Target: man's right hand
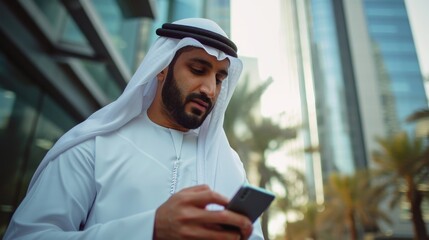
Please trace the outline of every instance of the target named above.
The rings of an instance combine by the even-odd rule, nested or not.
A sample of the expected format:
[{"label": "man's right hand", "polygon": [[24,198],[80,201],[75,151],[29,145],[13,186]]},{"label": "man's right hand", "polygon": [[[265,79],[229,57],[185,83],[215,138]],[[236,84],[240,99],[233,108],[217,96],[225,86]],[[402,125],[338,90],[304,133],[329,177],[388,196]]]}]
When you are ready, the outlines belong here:
[{"label": "man's right hand", "polygon": [[[248,218],[244,216],[227,210],[219,211],[212,211],[205,209],[208,204],[216,204],[226,206],[229,200],[223,196],[213,191],[206,185],[200,185],[184,189],[173,195],[157,209],[155,217],[154,235],[154,239],[244,239],[248,239],[252,232],[253,228],[252,224]],[[239,231],[234,231],[226,230],[220,226],[225,224],[238,227]]]}]

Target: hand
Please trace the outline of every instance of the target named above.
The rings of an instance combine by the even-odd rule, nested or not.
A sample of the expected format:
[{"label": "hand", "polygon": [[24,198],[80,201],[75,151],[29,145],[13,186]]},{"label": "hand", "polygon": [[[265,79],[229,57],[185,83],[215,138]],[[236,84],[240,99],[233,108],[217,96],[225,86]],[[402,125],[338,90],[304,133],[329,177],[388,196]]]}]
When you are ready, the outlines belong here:
[{"label": "hand", "polygon": [[[206,209],[207,204],[216,204],[224,206],[228,203],[228,199],[213,191],[207,185],[201,185],[193,187],[187,188],[180,191],[172,196],[163,204],[157,209],[155,217],[154,235],[154,239],[248,239],[252,232],[253,228],[252,224],[248,218],[244,216],[227,210],[219,211],[211,211]],[[226,224],[238,227],[239,231],[231,231],[224,229],[219,225]]]}]

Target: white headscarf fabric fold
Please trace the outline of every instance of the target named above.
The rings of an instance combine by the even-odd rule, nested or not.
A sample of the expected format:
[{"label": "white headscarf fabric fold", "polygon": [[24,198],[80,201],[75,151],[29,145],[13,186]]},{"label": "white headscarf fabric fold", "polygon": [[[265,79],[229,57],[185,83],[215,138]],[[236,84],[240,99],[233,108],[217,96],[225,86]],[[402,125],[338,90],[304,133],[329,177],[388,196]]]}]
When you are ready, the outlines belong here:
[{"label": "white headscarf fabric fold", "polygon": [[[157,74],[167,67],[175,55],[176,51],[186,46],[193,46],[205,49],[206,52],[220,60],[227,58],[230,60],[230,66],[228,72],[228,79],[222,83],[222,88],[214,108],[202,125],[199,130],[200,138],[199,136],[197,154],[198,182],[207,184],[213,186],[215,178],[214,174],[204,174],[205,169],[209,169],[216,166],[218,153],[221,149],[216,149],[222,146],[221,141],[227,141],[225,135],[223,128],[224,114],[237,84],[238,79],[242,69],[242,62],[237,58],[232,57],[217,49],[204,45],[192,38],[175,39],[163,37],[159,37],[152,46],[139,67],[133,76],[122,94],[118,99],[102,108],[94,113],[85,121],[77,125],[61,137],[43,159],[32,178],[29,188],[30,189],[40,174],[49,162],[55,159],[62,153],[68,149],[90,138],[117,130],[127,123],[132,119],[148,109],[154,98],[156,90],[157,84],[156,78]],[[227,37],[225,33],[217,24],[210,20],[198,18],[181,19],[173,23],[201,28],[220,34]]]}]

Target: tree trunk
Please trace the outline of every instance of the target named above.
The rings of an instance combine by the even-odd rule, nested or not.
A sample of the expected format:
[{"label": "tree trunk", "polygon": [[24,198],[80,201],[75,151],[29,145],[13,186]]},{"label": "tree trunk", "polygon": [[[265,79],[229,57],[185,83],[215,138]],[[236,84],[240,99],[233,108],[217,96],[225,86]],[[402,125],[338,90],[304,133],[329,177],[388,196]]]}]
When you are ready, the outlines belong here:
[{"label": "tree trunk", "polygon": [[408,187],[407,197],[409,202],[410,202],[410,209],[413,225],[414,234],[414,238],[420,240],[429,240],[429,237],[427,236],[427,232],[425,223],[423,219],[421,207],[422,200],[422,196],[420,192],[418,192],[414,183],[413,178],[412,176],[408,176],[406,179]]},{"label": "tree trunk", "polygon": [[350,234],[350,239],[352,240],[356,240],[357,238],[357,233],[356,224],[353,211],[350,211],[348,214],[348,219]]}]

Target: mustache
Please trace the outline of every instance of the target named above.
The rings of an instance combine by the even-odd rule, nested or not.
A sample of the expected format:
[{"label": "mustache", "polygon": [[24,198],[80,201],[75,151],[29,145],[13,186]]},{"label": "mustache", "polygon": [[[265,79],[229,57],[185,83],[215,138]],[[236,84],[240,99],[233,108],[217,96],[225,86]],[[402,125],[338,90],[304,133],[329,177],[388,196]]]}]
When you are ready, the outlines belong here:
[{"label": "mustache", "polygon": [[207,95],[203,94],[196,93],[192,93],[188,95],[185,100],[187,102],[189,102],[195,99],[198,99],[208,104],[209,108],[207,109],[211,109],[213,104],[213,103],[209,97]]}]

